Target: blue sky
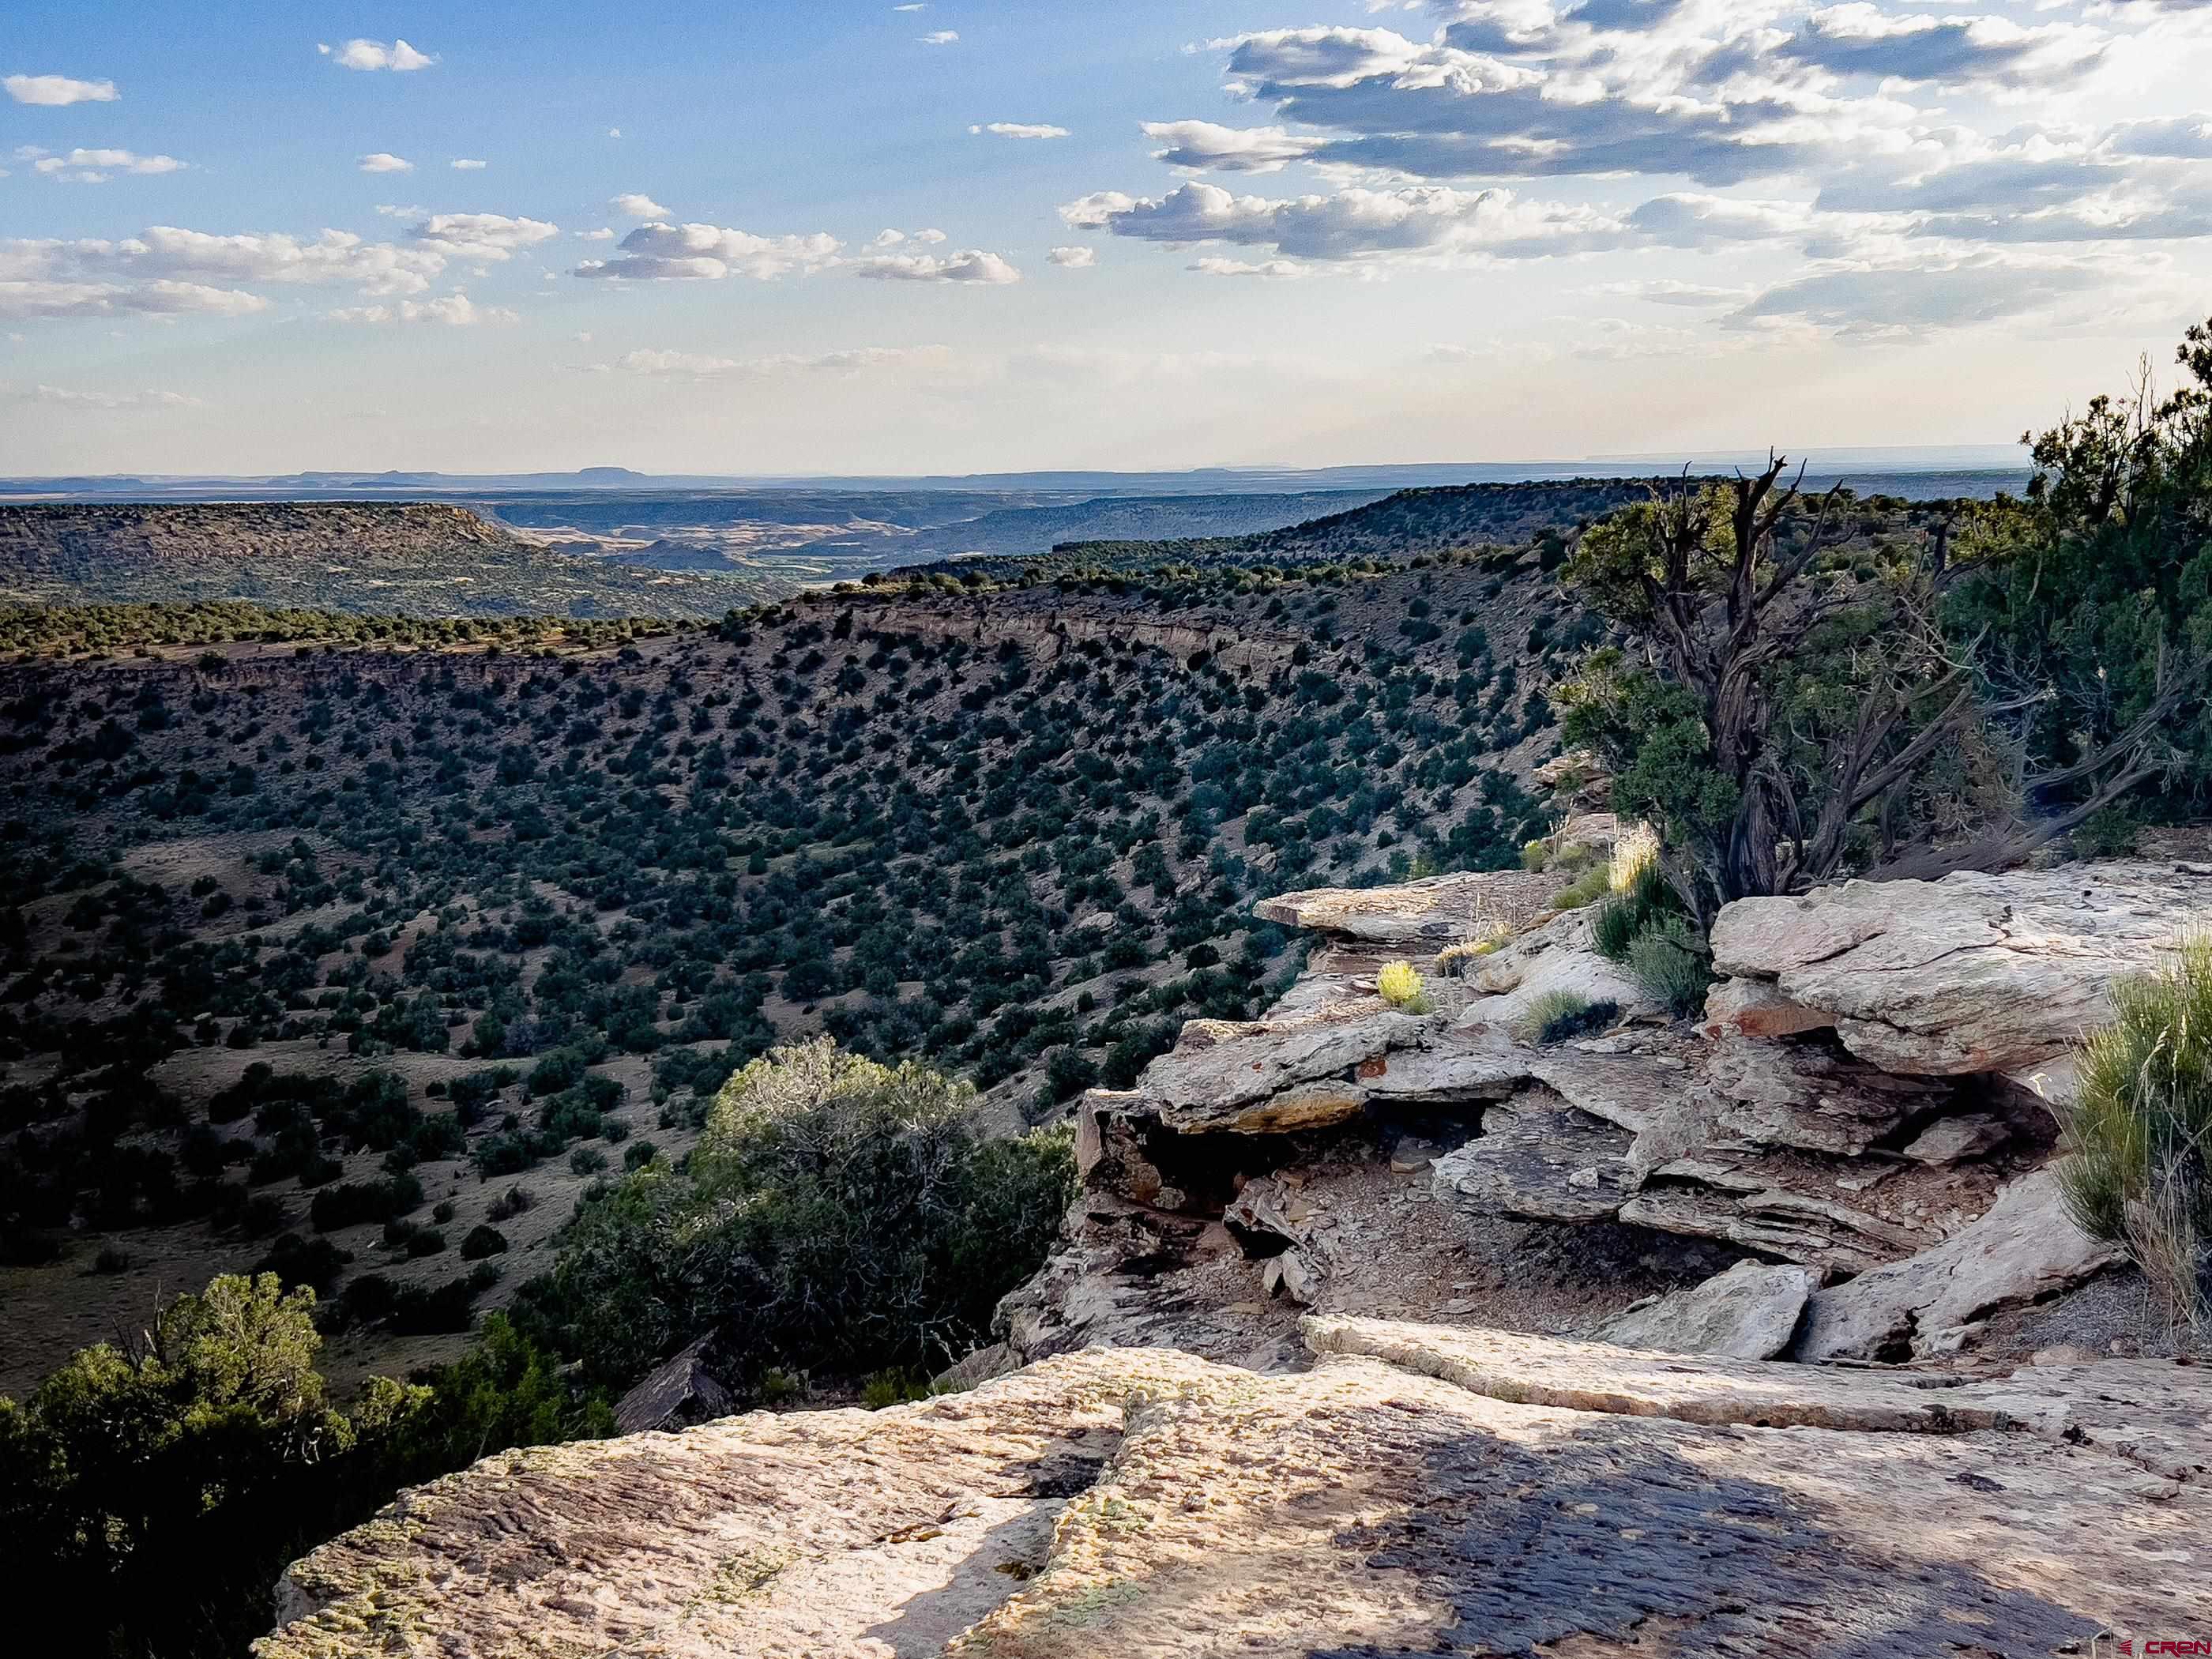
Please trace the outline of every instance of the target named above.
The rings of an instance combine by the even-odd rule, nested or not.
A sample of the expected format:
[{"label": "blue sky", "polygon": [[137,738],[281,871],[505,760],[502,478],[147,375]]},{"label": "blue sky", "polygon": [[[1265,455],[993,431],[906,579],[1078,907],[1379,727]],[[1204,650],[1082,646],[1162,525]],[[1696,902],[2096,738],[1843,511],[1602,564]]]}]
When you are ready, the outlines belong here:
[{"label": "blue sky", "polygon": [[2191,0],[1808,6],[1759,0],[1344,0],[1339,4],[818,3],[804,5],[14,7],[0,50],[0,471],[264,471],[315,466],[854,472],[1537,458],[1684,448],[2000,441],[2158,357],[2212,300],[2212,7]]}]

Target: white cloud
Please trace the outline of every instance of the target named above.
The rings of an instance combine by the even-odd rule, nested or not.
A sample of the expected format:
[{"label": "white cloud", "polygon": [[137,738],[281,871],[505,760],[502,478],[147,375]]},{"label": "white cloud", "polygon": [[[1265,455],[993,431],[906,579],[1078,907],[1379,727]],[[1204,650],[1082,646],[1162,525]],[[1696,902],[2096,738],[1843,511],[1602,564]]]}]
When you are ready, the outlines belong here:
[{"label": "white cloud", "polygon": [[1116,192],[1098,192],[1061,207],[1060,215],[1070,226],[1178,246],[1218,242],[1268,247],[1286,258],[1323,260],[1447,259],[1473,257],[1513,258],[1583,252],[1625,246],[1631,235],[1624,223],[1592,208],[1523,199],[1504,188],[1471,191],[1428,185],[1384,191],[1359,187],[1291,198],[1237,196],[1215,185],[1192,181],[1158,198],[1135,198]]},{"label": "white cloud", "polygon": [[738,359],[671,350],[635,349],[625,354],[614,367],[640,376],[694,379],[759,379],[793,373],[819,373],[848,375],[872,369],[944,362],[951,354],[942,344],[907,348],[867,347],[812,355],[785,354]]},{"label": "white cloud", "polygon": [[1908,82],[1994,85],[2012,88],[2057,83],[2084,72],[2105,53],[2108,42],[2102,32],[2069,23],[2024,28],[2002,17],[1886,14],[1878,5],[1855,1],[1811,12],[1802,30],[1783,48],[1790,57],[1840,74],[1869,75]]},{"label": "white cloud", "polygon": [[455,170],[483,170],[489,165],[484,160],[471,158],[456,158],[448,162],[449,167]]},{"label": "white cloud", "polygon": [[1276,172],[1292,161],[1304,158],[1326,141],[1316,136],[1293,135],[1282,126],[1236,129],[1201,120],[1141,123],[1143,135],[1165,147],[1154,152],[1155,159],[1188,171]]},{"label": "white cloud", "polygon": [[333,309],[325,314],[330,321],[381,325],[428,323],[453,326],[519,323],[520,318],[513,309],[495,307],[478,307],[464,292],[459,292],[423,301],[403,300],[397,304]]},{"label": "white cloud", "polygon": [[850,262],[856,275],[865,278],[911,282],[993,285],[1006,285],[1021,281],[1021,272],[1000,255],[979,250],[967,250],[940,256],[922,254],[876,254]]},{"label": "white cloud", "polygon": [[910,14],[921,12],[928,9],[926,3],[894,4],[890,9],[896,13]]},{"label": "white cloud", "polygon": [[634,228],[620,243],[622,257],[605,261],[589,261],[575,268],[574,274],[585,278],[640,281],[720,280],[733,275],[763,280],[823,269],[835,261],[841,244],[826,234],[763,237],[740,230],[696,223],[680,226],[655,222]]},{"label": "white cloud", "polygon": [[920,38],[920,43],[930,46],[941,46],[957,43],[961,39],[957,31],[950,30],[933,31]]},{"label": "white cloud", "polygon": [[2065,303],[2088,300],[2107,315],[2120,307],[2120,293],[2110,268],[2101,261],[2071,258],[2019,259],[1984,252],[1959,258],[1906,262],[1821,264],[1776,284],[1730,313],[1724,324],[1736,329],[1796,328],[1845,334],[1905,336],[2010,320],[2045,313]]},{"label": "white cloud", "polygon": [[33,161],[35,172],[63,182],[101,183],[116,174],[160,175],[184,170],[188,164],[167,155],[143,155],[122,149],[76,149],[64,153],[47,153],[27,147],[15,152],[18,160]]},{"label": "white cloud", "polygon": [[[270,301],[252,293],[168,279],[157,279],[139,283],[15,278],[0,275],[0,317],[40,318],[206,315],[238,316],[265,310]],[[4,261],[5,248],[0,246],[0,261]]]},{"label": "white cloud", "polygon": [[1299,278],[1311,274],[1315,267],[1290,259],[1278,258],[1262,261],[1247,261],[1210,255],[1194,261],[1187,268],[1198,274],[1214,276],[1245,276],[1274,280]]},{"label": "white cloud", "polygon": [[604,227],[574,233],[580,239],[596,242],[614,240],[618,234],[612,228]]},{"label": "white cloud", "polygon": [[503,261],[515,252],[552,239],[558,234],[556,226],[544,221],[489,214],[443,214],[428,216],[407,231],[410,240],[453,258],[488,263]]},{"label": "white cloud", "polygon": [[28,400],[70,407],[111,410],[204,407],[200,398],[168,390],[151,389],[125,392],[106,392],[64,388],[41,383],[24,395]]},{"label": "white cloud", "polygon": [[990,123],[969,125],[969,131],[971,135],[989,135],[1014,139],[1032,140],[1058,139],[1071,136],[1070,130],[1058,125],[995,121]]},{"label": "white cloud", "polygon": [[0,82],[12,100],[21,104],[58,107],[82,102],[112,102],[120,97],[112,80],[87,81],[58,75],[10,74]]},{"label": "white cloud", "polygon": [[607,130],[605,136],[610,139],[617,140],[623,138],[623,130],[619,127],[611,127]]},{"label": "white cloud", "polygon": [[437,57],[422,52],[403,40],[397,40],[388,46],[375,40],[358,38],[348,40],[337,48],[319,43],[317,51],[346,69],[368,72],[381,71],[406,72],[423,70],[439,62]]},{"label": "white cloud", "polygon": [[671,210],[659,204],[647,195],[636,192],[617,194],[609,204],[620,216],[644,220],[667,220],[672,216]]},{"label": "white cloud", "polygon": [[[159,225],[123,240],[0,240],[0,313],[20,316],[239,315],[266,309],[268,303],[252,287],[351,287],[371,299],[423,295],[453,260],[480,266],[498,263],[557,235],[557,228],[545,222],[491,214],[422,216],[396,241],[374,242],[352,233],[327,228],[311,239],[272,233],[219,234]],[[484,320],[497,314],[455,296],[425,304],[458,311],[465,302]]]},{"label": "white cloud", "polygon": [[1070,269],[1085,269],[1095,266],[1097,262],[1097,250],[1088,246],[1073,245],[1054,246],[1048,254],[1048,262],[1056,266]]},{"label": "white cloud", "polygon": [[362,155],[356,163],[360,171],[370,173],[385,173],[410,172],[413,170],[413,162],[387,152],[377,152]]}]

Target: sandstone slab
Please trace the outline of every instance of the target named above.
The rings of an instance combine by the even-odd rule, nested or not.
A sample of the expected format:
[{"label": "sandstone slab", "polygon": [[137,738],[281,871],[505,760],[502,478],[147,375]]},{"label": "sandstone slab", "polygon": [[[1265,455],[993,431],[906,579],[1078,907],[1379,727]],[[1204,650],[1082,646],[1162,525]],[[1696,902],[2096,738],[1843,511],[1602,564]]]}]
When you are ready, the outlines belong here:
[{"label": "sandstone slab", "polygon": [[281,1629],[255,1646],[260,1659],[326,1659],[369,1654],[492,1659],[560,1654],[650,1652],[684,1659],[742,1654],[833,1654],[880,1659],[937,1650],[1004,1601],[1046,1559],[1054,1523],[1072,1495],[1089,1488],[1121,1440],[1123,1409],[1132,1396],[1208,1385],[1219,1370],[1184,1353],[1073,1355],[975,1390],[890,1412],[755,1413],[673,1435],[654,1434],[509,1452],[404,1495],[371,1522],[295,1563],[280,1589]]},{"label": "sandstone slab", "polygon": [[1808,1298],[1819,1284],[1819,1274],[1800,1265],[1771,1266],[1747,1260],[1700,1284],[1630,1309],[1598,1326],[1595,1339],[1624,1347],[1753,1360],[1776,1359],[1790,1348]]},{"label": "sandstone slab", "polygon": [[1706,1054],[1702,1073],[1721,1103],[1713,1123],[1717,1132],[1745,1142],[1855,1157],[1902,1129],[1914,1116],[1942,1107],[1948,1094],[1944,1086],[1920,1079],[1893,1076],[1817,1042],[1739,1040],[1717,1042]]},{"label": "sandstone slab", "polygon": [[1430,1025],[1423,1018],[1384,1011],[1249,1022],[1197,1019],[1186,1022],[1173,1048],[1152,1060],[1139,1081],[1139,1093],[1164,1124],[1178,1131],[1227,1130],[1243,1133],[1280,1132],[1324,1126],[1358,1115],[1366,1097],[1356,1074],[1395,1048],[1415,1045]]},{"label": "sandstone slab", "polygon": [[1257,901],[1253,912],[1262,920],[1382,945],[1420,947],[1431,953],[1453,944],[1475,941],[1502,929],[1518,928],[1543,909],[1559,883],[1538,872],[1515,871],[1460,872],[1369,889],[1327,888],[1297,891]]},{"label": "sandstone slab", "polygon": [[1618,1211],[1620,1221],[1662,1231],[1710,1238],[1834,1273],[1862,1273],[1896,1260],[1931,1241],[1931,1234],[1899,1225],[1861,1207],[1768,1181],[1760,1174],[1741,1167],[1690,1159],[1664,1166],[1665,1182],[1646,1182]]},{"label": "sandstone slab", "polygon": [[1808,1007],[1783,994],[1774,985],[1756,980],[1731,978],[1718,980],[1708,993],[1705,1012],[1705,1030],[1709,1036],[1782,1037],[1833,1026],[1834,1015]]},{"label": "sandstone slab", "polygon": [[277,1631],[256,1645],[257,1659],[543,1659],[578,1654],[992,1659],[1375,1658],[1376,1655],[1777,1656],[2083,1654],[2100,1628],[2152,1635],[2212,1620],[2212,1582],[2195,1567],[2212,1510],[2212,1387],[2197,1370],[2153,1364],[2057,1365],[1961,1387],[1892,1374],[1632,1352],[1600,1343],[1320,1316],[1304,1322],[1315,1369],[1263,1376],[1171,1352],[1123,1348],[1069,1355],[956,1395],[884,1411],[750,1414],[685,1431],[506,1454],[416,1492],[290,1569]]},{"label": "sandstone slab", "polygon": [[2084,1234],[2065,1212],[2055,1175],[2048,1167],[2012,1182],[1979,1219],[1938,1245],[1814,1295],[1795,1353],[1799,1359],[1891,1358],[1942,1350],[1945,1337],[1996,1310],[2039,1299],[2079,1282],[2119,1260],[2116,1248]]},{"label": "sandstone slab", "polygon": [[1631,1137],[1620,1128],[1537,1091],[1486,1112],[1482,1134],[1435,1161],[1431,1178],[1437,1199],[1476,1215],[1571,1222],[1602,1219],[1615,1215],[1635,1189],[1638,1177],[1626,1159]]},{"label": "sandstone slab", "polygon": [[1850,882],[1798,897],[1744,899],[1723,909],[1711,933],[1717,971],[1765,984],[1787,1000],[1831,1016],[1850,1050],[1891,1072],[1935,1075],[2028,1070],[2063,1054],[2110,1013],[2108,990],[2115,980],[2152,966],[2183,932],[2212,923],[2212,878],[2197,866],[2132,860],[1989,874],[1960,872],[1936,882]]}]

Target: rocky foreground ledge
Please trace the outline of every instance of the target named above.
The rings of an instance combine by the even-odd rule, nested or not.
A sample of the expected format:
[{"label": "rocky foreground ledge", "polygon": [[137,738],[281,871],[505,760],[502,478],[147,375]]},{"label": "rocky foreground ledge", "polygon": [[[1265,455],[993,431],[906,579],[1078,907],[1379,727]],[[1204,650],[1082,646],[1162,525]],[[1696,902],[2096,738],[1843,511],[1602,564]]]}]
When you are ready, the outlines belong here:
[{"label": "rocky foreground ledge", "polygon": [[1164,1349],[1095,1349],[1053,1358],[963,1394],[888,1410],[749,1414],[689,1430],[506,1454],[416,1492],[291,1569],[280,1630],[256,1644],[257,1659],[605,1655],[1091,1658],[1095,1656],[1666,1655],[2084,1656],[2100,1629],[2151,1634],[2203,1630],[2212,1616],[2203,1543],[2212,1513],[2212,1386],[2199,1370],[2154,1360],[2053,1365],[1948,1387],[1897,1373],[1666,1357],[1586,1342],[1346,1318],[1307,1320],[1312,1370],[1267,1376]]}]

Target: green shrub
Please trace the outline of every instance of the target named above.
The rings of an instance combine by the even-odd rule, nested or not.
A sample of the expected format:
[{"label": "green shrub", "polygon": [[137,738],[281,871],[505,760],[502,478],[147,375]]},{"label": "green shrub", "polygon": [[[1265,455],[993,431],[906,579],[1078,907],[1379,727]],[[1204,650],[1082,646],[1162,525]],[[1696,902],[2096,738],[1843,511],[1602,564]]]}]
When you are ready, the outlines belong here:
[{"label": "green shrub", "polygon": [[1612,891],[1609,871],[1604,864],[1592,866],[1566,886],[1556,892],[1550,900],[1551,908],[1559,910],[1571,910],[1590,904]]},{"label": "green shrub", "polygon": [[566,1347],[582,1358],[588,1376],[625,1383],[658,1358],[710,1330],[750,1380],[774,1368],[861,1377],[893,1367],[938,1368],[986,1335],[997,1299],[1042,1262],[1074,1187],[1072,1138],[1065,1129],[985,1139],[975,1120],[973,1088],[912,1063],[890,1068],[841,1051],[827,1038],[774,1051],[734,1074],[718,1097],[702,1140],[682,1171],[648,1163],[579,1212],[541,1301]]},{"label": "green shrub", "polygon": [[2064,1150],[2072,1154],[2055,1167],[2068,1210],[2085,1231],[2124,1244],[2165,1298],[2177,1326],[2195,1328],[2204,1322],[2207,1240],[2212,1240],[2212,1184],[2203,1174],[2212,1144],[2212,938],[2198,936],[2182,941],[2172,965],[2112,987],[2112,1022],[2091,1035],[2081,1050],[2078,1097],[2063,1115]]},{"label": "green shrub", "polygon": [[1692,924],[1680,915],[1668,914],[1651,922],[1634,937],[1627,948],[1627,968],[1647,993],[1676,1018],[1686,1018],[1700,1011],[1713,978],[1710,968],[1710,949]]},{"label": "green shrub", "polygon": [[2075,854],[2085,859],[2114,858],[2132,855],[2136,850],[2143,825],[2129,802],[2112,803],[2093,813],[2071,832],[2071,842]]},{"label": "green shrub", "polygon": [[1607,1026],[1619,1016],[1618,1004],[1607,999],[1594,1002],[1578,993],[1557,989],[1535,998],[1514,1026],[1515,1034],[1524,1041],[1540,1044],[1553,1043]]},{"label": "green shrub", "polygon": [[459,1248],[459,1253],[463,1260],[474,1261],[508,1250],[508,1243],[501,1233],[489,1225],[478,1224],[467,1234]]},{"label": "green shrub", "polygon": [[318,1191],[311,1206],[310,1218],[315,1231],[325,1232],[366,1221],[388,1221],[421,1206],[424,1196],[420,1181],[411,1175],[402,1174],[375,1181],[347,1183]]},{"label": "green shrub", "polygon": [[1646,864],[1634,872],[1626,886],[1614,890],[1600,906],[1592,918],[1592,941],[1600,953],[1616,962],[1626,962],[1634,938],[1663,919],[1681,915],[1680,902],[1656,862]]},{"label": "green shrub", "polygon": [[490,1219],[496,1222],[526,1212],[535,1206],[538,1195],[531,1189],[517,1185],[495,1200],[487,1212]]}]

